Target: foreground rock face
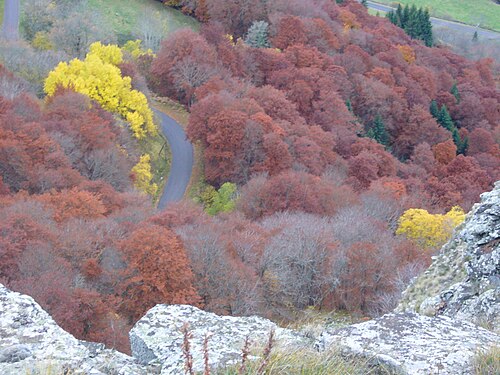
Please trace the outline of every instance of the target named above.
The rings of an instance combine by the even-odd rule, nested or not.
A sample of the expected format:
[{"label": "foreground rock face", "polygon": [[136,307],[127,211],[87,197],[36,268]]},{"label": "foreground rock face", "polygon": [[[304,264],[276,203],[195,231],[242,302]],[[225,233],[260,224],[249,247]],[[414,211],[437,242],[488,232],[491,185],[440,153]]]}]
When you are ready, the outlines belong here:
[{"label": "foreground rock face", "polygon": [[496,182],[494,190],[481,195],[481,202],[475,205],[453,237],[442,249],[439,255],[434,258],[431,267],[407,289],[397,311],[415,311],[428,316],[437,316],[442,315],[470,321],[487,326],[495,330],[500,330],[500,182]]},{"label": "foreground rock face", "polygon": [[412,375],[422,374],[459,375],[471,374],[471,361],[478,350],[483,350],[500,343],[500,336],[490,331],[480,328],[469,322],[457,320],[446,317],[438,317],[432,318],[414,313],[397,313],[385,315],[378,319],[354,325],[331,332],[327,331],[322,334],[315,345],[321,351],[339,347],[345,354],[365,357],[376,365],[380,364],[396,373]]},{"label": "foreground rock face", "polygon": [[84,342],[78,340],[58,326],[53,320],[31,297],[11,291],[0,284],[0,374],[5,375],[63,373],[67,368],[71,374],[152,374],[154,369],[140,366],[134,359],[116,351],[104,349],[104,345]]},{"label": "foreground rock face", "polygon": [[133,328],[130,333],[131,346],[133,355],[145,364],[162,364],[161,374],[183,374],[185,361],[182,351],[183,338],[182,327],[187,323],[191,337],[190,342],[193,359],[193,370],[203,372],[204,368],[203,343],[206,334],[209,335],[208,343],[209,363],[212,370],[223,366],[240,362],[242,350],[247,336],[252,344],[261,348],[266,345],[271,331],[275,330],[276,346],[301,346],[307,344],[307,340],[294,331],[280,328],[269,320],[254,316],[250,317],[240,317],[220,316],[186,305],[157,305],[146,314]]}]

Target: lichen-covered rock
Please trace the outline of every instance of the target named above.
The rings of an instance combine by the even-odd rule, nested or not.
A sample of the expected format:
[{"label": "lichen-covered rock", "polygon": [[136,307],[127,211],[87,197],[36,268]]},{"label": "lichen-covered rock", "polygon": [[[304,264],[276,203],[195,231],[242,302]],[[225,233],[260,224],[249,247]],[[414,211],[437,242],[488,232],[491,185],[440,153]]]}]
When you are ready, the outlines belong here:
[{"label": "lichen-covered rock", "polygon": [[403,298],[396,311],[415,311],[430,316],[443,315],[471,321],[479,324],[488,326],[494,330],[500,330],[500,182],[496,182],[494,190],[481,195],[481,202],[475,205],[467,216],[465,221],[456,231],[452,238],[433,259],[433,263],[425,273],[416,279],[412,285],[403,293]]},{"label": "lichen-covered rock", "polygon": [[276,340],[275,346],[300,346],[307,343],[306,338],[291,330],[280,328],[273,322],[256,316],[243,317],[219,316],[187,305],[158,305],[153,308],[140,320],[136,324],[130,332],[131,347],[133,355],[145,364],[162,364],[162,374],[183,374],[185,359],[182,352],[183,337],[182,328],[186,322],[191,336],[190,342],[193,359],[193,367],[195,371],[204,371],[203,343],[205,335],[209,335],[208,347],[209,359],[209,364],[212,370],[220,367],[239,362],[244,344],[247,337],[254,346],[264,347],[268,340],[270,332],[274,329]]},{"label": "lichen-covered rock", "polygon": [[78,340],[58,326],[53,320],[31,297],[11,291],[0,284],[0,375],[11,375],[43,373],[63,373],[66,369],[72,374],[118,374],[122,375],[149,374],[154,373],[154,369],[141,366],[132,358],[116,351],[105,349],[102,344],[84,342]]},{"label": "lichen-covered rock", "polygon": [[374,320],[361,323],[337,330],[329,330],[323,333],[316,343],[316,347],[321,351],[339,347],[346,355],[361,356],[371,361],[375,365],[382,365],[397,373],[412,375],[424,374],[457,375],[471,374],[471,360],[479,350],[484,350],[500,342],[500,336],[490,331],[480,328],[469,322],[443,317],[429,317],[414,313],[391,313]]}]

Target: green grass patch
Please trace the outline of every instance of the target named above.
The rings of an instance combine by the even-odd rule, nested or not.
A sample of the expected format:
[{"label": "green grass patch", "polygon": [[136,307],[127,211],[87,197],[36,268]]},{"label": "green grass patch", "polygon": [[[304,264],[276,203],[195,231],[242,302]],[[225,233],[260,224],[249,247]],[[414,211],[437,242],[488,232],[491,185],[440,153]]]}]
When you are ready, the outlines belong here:
[{"label": "green grass patch", "polygon": [[386,12],[374,9],[368,8],[368,12],[369,14],[374,16],[385,17],[386,13]]},{"label": "green grass patch", "polygon": [[240,370],[241,363],[216,372],[220,375],[237,375],[241,374],[248,375],[262,374],[271,375],[346,375],[351,374],[376,375],[394,374],[396,373],[379,364],[375,366],[369,358],[349,358],[342,356],[338,350],[333,350],[320,353],[314,350],[310,349],[283,350],[283,349],[272,350],[270,356],[264,365],[261,360],[252,361],[247,363],[244,370]]},{"label": "green grass patch", "polygon": [[483,375],[500,374],[500,346],[494,346],[485,352],[480,353],[474,358],[473,365],[473,374],[478,375]]},{"label": "green grass patch", "polygon": [[[153,179],[152,182],[157,184],[158,188],[157,192],[153,197],[153,202],[157,203],[163,191],[170,170],[171,162],[171,151],[165,137],[158,130],[158,134],[154,136],[149,136],[142,140],[138,141],[138,149],[141,155],[146,153],[150,155],[151,159],[151,171],[153,175]],[[155,123],[159,123],[157,120]]]},{"label": "green grass patch", "polygon": [[419,7],[423,7],[428,8],[432,16],[439,18],[457,21],[472,25],[480,24],[481,27],[491,29],[496,31],[500,31],[500,5],[495,4],[493,0],[475,0],[472,2],[468,0],[383,0],[376,0],[376,2],[395,6],[399,3],[403,5],[409,4],[410,5],[414,4]]},{"label": "green grass patch", "polygon": [[133,34],[140,16],[145,12],[158,12],[167,29],[168,34],[179,29],[188,27],[197,30],[199,29],[199,23],[193,18],[185,15],[178,10],[166,6],[159,2],[151,0],[89,0],[89,5],[103,15],[104,20],[110,24],[120,40],[125,40]]},{"label": "green grass patch", "polygon": [[166,114],[172,118],[180,124],[186,130],[189,120],[189,113],[183,105],[167,97],[153,97],[153,102],[152,106],[157,109]]},{"label": "green grass patch", "polygon": [[[119,40],[123,41],[130,39],[135,29],[140,16],[145,12],[157,12],[166,26],[167,33],[172,33],[179,29],[188,27],[195,30],[199,30],[199,24],[194,18],[184,15],[181,11],[168,7],[157,1],[151,0],[89,0],[90,7],[95,10],[103,16],[105,22],[111,25]],[[0,0],[0,25],[3,18],[4,0]],[[21,0],[22,5],[27,0]]]},{"label": "green grass patch", "polygon": [[2,24],[3,20],[4,4],[4,0],[0,0],[0,25]]},{"label": "green grass patch", "polygon": [[193,148],[194,156],[193,154],[194,162],[191,179],[187,189],[187,195],[190,199],[195,200],[207,186],[204,175],[204,166],[203,159],[204,151],[202,146],[198,144],[193,144]]}]

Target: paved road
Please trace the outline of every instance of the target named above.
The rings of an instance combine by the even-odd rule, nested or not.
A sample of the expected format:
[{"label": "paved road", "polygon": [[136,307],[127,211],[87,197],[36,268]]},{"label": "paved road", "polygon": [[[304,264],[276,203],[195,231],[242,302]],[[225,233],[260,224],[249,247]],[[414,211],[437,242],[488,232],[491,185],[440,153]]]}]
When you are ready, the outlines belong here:
[{"label": "paved road", "polygon": [[171,167],[167,182],[159,201],[158,208],[161,209],[165,208],[169,202],[180,201],[183,197],[191,177],[193,165],[193,149],[192,144],[188,141],[185,133],[182,127],[174,120],[162,112],[154,110],[161,122],[161,130],[167,139],[170,146],[172,157]]},{"label": "paved road", "polygon": [[4,6],[4,14],[2,30],[2,35],[5,39],[10,40],[15,40],[19,39],[19,28],[20,6],[20,0],[6,0]]},{"label": "paved road", "polygon": [[[479,39],[500,40],[500,33],[493,31],[475,27],[470,25],[463,24],[458,22],[450,21],[437,18],[431,17],[431,23],[436,27],[448,28],[457,31],[461,32],[465,34],[470,34],[471,39],[477,29]],[[370,1],[368,1],[368,7],[379,11],[388,12],[395,9],[390,6]]]}]

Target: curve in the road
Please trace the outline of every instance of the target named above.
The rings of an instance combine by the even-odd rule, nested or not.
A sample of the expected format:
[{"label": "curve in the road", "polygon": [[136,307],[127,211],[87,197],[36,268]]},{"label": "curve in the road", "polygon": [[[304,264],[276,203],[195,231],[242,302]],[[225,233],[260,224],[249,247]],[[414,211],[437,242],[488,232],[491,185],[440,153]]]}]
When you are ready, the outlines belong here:
[{"label": "curve in the road", "polygon": [[15,40],[19,39],[19,29],[20,7],[20,0],[6,0],[4,6],[4,15],[2,29],[2,35],[5,39],[10,40]]},{"label": "curve in the road", "polygon": [[164,113],[155,109],[154,111],[160,120],[161,129],[169,144],[172,157],[170,172],[168,176],[166,184],[159,201],[158,208],[163,209],[171,202],[175,202],[181,200],[185,193],[191,177],[193,166],[193,146],[187,139],[186,133],[180,124]]},{"label": "curve in the road", "polygon": [[[459,32],[474,34],[475,30],[478,32],[478,36],[482,39],[500,39],[500,33],[498,32],[468,25],[462,23],[431,17],[431,23],[435,26],[442,27],[446,27]],[[372,9],[385,12],[389,12],[396,9],[393,7],[371,1],[367,1],[367,6]]]}]

